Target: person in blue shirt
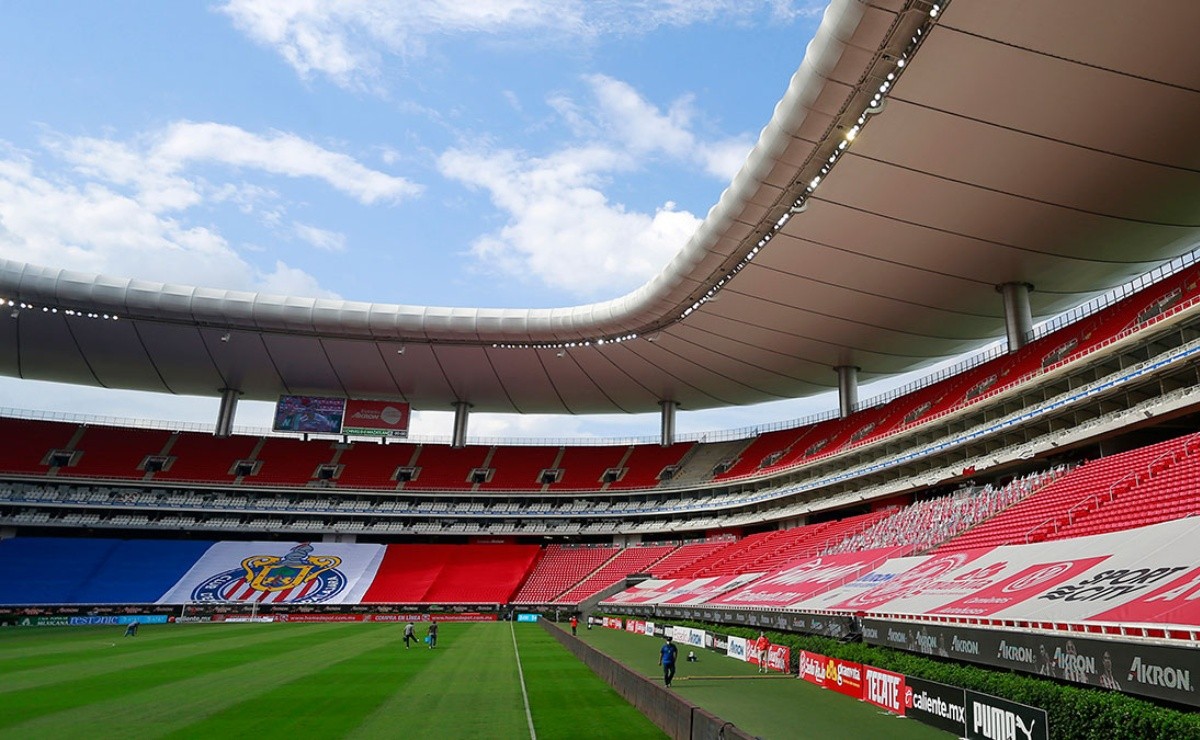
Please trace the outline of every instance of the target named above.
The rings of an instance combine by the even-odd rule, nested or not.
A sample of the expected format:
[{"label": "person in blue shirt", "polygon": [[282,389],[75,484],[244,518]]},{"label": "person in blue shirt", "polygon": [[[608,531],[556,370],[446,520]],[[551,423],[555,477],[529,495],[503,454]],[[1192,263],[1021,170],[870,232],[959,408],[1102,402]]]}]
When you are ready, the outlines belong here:
[{"label": "person in blue shirt", "polygon": [[660,651],[660,657],[659,664],[663,667],[664,675],[664,683],[666,687],[670,687],[675,673],[678,652],[678,648],[674,644],[671,636],[666,636],[665,641]]}]

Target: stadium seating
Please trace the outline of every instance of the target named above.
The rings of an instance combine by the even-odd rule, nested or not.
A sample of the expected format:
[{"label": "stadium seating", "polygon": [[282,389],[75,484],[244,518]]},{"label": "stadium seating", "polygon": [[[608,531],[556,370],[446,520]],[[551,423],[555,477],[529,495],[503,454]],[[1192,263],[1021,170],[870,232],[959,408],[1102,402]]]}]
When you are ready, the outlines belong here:
[{"label": "stadium seating", "polygon": [[533,571],[512,600],[516,604],[531,604],[554,603],[557,597],[576,585],[599,568],[620,551],[619,547],[569,547],[553,544],[547,547],[545,553]]},{"label": "stadium seating", "polygon": [[657,578],[665,579],[683,577],[679,574],[690,572],[694,563],[718,550],[728,547],[735,539],[731,537],[683,544],[652,567],[652,574]]},{"label": "stadium seating", "polygon": [[828,554],[834,554],[884,548],[901,548],[897,556],[930,550],[1013,505],[1064,473],[1062,468],[1052,470],[1016,479],[998,489],[989,485],[976,488],[965,488],[953,494],[915,503],[896,510],[862,531],[845,537],[823,550]]},{"label": "stadium seating", "polygon": [[145,476],[145,471],[138,469],[147,456],[160,455],[171,435],[169,431],[97,426],[84,426],[82,436],[77,437],[74,449],[77,454],[73,465],[59,469],[58,476],[137,479]]},{"label": "stadium seating", "polygon": [[418,479],[404,485],[405,490],[471,490],[476,484],[471,481],[472,471],[484,468],[492,448],[483,446],[471,446],[456,448],[444,445],[421,445],[416,464],[420,469]]},{"label": "stadium seating", "polygon": [[43,461],[54,450],[66,449],[80,428],[78,424],[0,417],[0,457],[0,467],[7,473],[44,474],[50,469]]},{"label": "stadium seating", "polygon": [[235,477],[234,465],[240,460],[249,459],[261,438],[246,436],[233,436],[224,439],[205,434],[190,432],[180,432],[175,437],[168,454],[171,459],[170,468],[154,473],[153,480],[176,481],[204,481],[218,483],[232,483]]},{"label": "stadium seating", "polygon": [[539,490],[544,484],[538,479],[543,470],[555,469],[555,464],[559,457],[561,448],[541,446],[498,446],[493,449],[489,467],[494,471],[490,479],[480,486],[480,490]]},{"label": "stadium seating", "polygon": [[609,490],[618,490],[642,488],[653,488],[659,484],[659,476],[666,467],[680,464],[696,443],[686,442],[663,447],[656,445],[638,445],[633,447],[624,465],[627,471],[622,479],[608,485]]},{"label": "stadium seating", "polygon": [[552,490],[574,491],[589,490],[601,490],[607,486],[603,479],[606,472],[620,468],[623,461],[630,452],[630,446],[597,446],[569,445],[562,448],[562,457],[558,466],[562,473],[561,479],[551,486]]},{"label": "stadium seating", "polygon": [[256,460],[262,461],[256,473],[243,479],[244,483],[256,485],[305,485],[317,478],[317,470],[319,466],[330,463],[335,453],[333,444],[327,440],[316,440],[309,442],[295,439],[279,438],[265,438],[257,453]]},{"label": "stadium seating", "polygon": [[743,451],[737,461],[725,471],[712,477],[716,481],[752,476],[772,467],[803,437],[811,430],[811,425],[762,433]]},{"label": "stadium seating", "polygon": [[630,574],[648,572],[653,565],[671,552],[676,549],[675,545],[629,547],[621,551],[601,568],[577,585],[561,595],[556,601],[571,604],[576,604],[601,591],[621,581]]},{"label": "stadium seating", "polygon": [[360,488],[393,489],[399,484],[394,475],[398,468],[410,467],[418,450],[417,445],[407,444],[383,444],[364,442],[355,442],[342,452],[338,460],[340,475],[335,479],[339,488]]},{"label": "stadium seating", "polygon": [[[938,551],[958,551],[971,548],[1041,541],[1108,532],[1161,521],[1181,503],[1184,510],[1192,510],[1186,501],[1189,484],[1200,475],[1200,458],[1188,452],[1188,445],[1196,439],[1191,436],[1170,440],[1084,463],[991,519],[942,546]],[[1155,471],[1155,462],[1171,462]]]}]

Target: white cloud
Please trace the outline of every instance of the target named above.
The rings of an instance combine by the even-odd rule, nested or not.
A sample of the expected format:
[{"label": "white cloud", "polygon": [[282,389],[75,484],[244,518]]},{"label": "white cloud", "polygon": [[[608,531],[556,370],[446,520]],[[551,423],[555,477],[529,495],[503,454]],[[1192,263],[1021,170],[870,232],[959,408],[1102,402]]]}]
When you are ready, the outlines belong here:
[{"label": "white cloud", "polygon": [[693,132],[697,116],[690,97],[681,97],[664,112],[626,83],[599,74],[585,80],[594,99],[589,106],[559,93],[548,101],[576,136],[593,142],[537,157],[511,150],[451,149],[438,160],[442,174],[487,191],[496,207],[508,215],[509,221],[499,229],[474,241],[471,251],[480,264],[520,278],[537,281],[582,298],[611,298],[635,287],[654,276],[687,241],[702,219],[665,201],[651,213],[639,212],[609,200],[603,191],[612,175],[666,163],[699,169],[722,180],[733,176],[751,146],[748,139],[739,137],[708,141]]},{"label": "white cloud", "polygon": [[218,8],[231,19],[235,27],[255,41],[277,51],[304,79],[320,73],[345,88],[372,88],[380,77],[384,57],[414,58],[425,53],[429,38],[470,34],[510,38],[518,36],[523,44],[559,45],[607,35],[640,35],[661,27],[681,27],[701,23],[746,23],[765,11],[775,24],[811,15],[815,0],[550,0],[272,0],[228,0]]},{"label": "white cloud", "polygon": [[623,156],[606,149],[567,150],[546,158],[523,159],[512,151],[477,153],[454,150],[445,153],[439,163],[445,175],[488,190],[495,205],[509,215],[510,221],[499,231],[476,240],[471,251],[481,262],[513,275],[533,279],[579,296],[614,296],[637,286],[656,273],[679,250],[701,221],[693,215],[676,210],[669,202],[653,214],[630,212],[619,204],[610,203],[599,188],[603,171],[628,165]]},{"label": "white cloud", "polygon": [[577,2],[554,3],[531,0],[421,0],[230,0],[218,9],[230,17],[236,27],[254,40],[276,50],[305,79],[315,72],[325,75],[341,86],[366,88],[377,75],[383,54],[411,57],[423,54],[428,36],[445,33],[502,33],[517,30],[543,28],[577,29],[583,27]]},{"label": "white cloud", "polygon": [[296,222],[293,229],[296,236],[319,250],[330,252],[344,252],[346,248],[346,238],[343,234]]},{"label": "white cloud", "polygon": [[304,272],[278,262],[270,272],[260,272],[246,262],[217,231],[192,225],[158,212],[162,202],[151,197],[149,205],[98,182],[76,183],[39,174],[30,160],[12,153],[0,163],[0,256],[15,260],[81,271],[187,284],[325,297],[333,295]]},{"label": "white cloud", "polygon": [[[592,75],[586,79],[598,102],[597,117],[613,139],[625,145],[638,154],[662,153],[676,160],[697,163],[709,174],[721,179],[731,179],[743,162],[753,144],[748,135],[709,142],[703,141],[691,130],[695,113],[691,96],[685,96],[675,101],[665,113],[643,98],[630,84],[602,75]],[[560,110],[570,111],[578,127],[578,112],[559,101]]]},{"label": "white cloud", "polygon": [[[247,181],[214,182],[193,173],[198,167],[226,166],[238,178],[251,173],[316,179],[362,203],[395,202],[421,191],[410,181],[369,168],[353,158],[288,133],[277,132],[261,135],[223,124],[180,121],[128,141],[87,137],[48,136],[43,142],[48,152],[70,168],[55,172],[53,165],[39,169],[30,155],[0,149],[0,255],[27,262],[106,274],[197,285],[322,297],[335,296],[304,271],[281,262],[260,270],[246,262],[218,230],[188,223],[183,214],[199,206],[227,203],[246,213],[256,213],[267,227],[278,229],[287,210],[274,189]],[[344,235],[297,222],[291,233],[317,248],[338,253],[347,247]]]},{"label": "white cloud", "polygon": [[234,126],[209,122],[178,121],[163,129],[144,135],[130,143],[86,137],[48,139],[46,144],[80,173],[112,184],[136,187],[141,202],[153,211],[185,209],[202,202],[204,183],[186,177],[187,168],[198,165],[217,164],[240,170],[251,170],[289,177],[318,179],[362,203],[393,202],[418,194],[422,188],[408,180],[369,168],[346,154],[329,150],[293,134],[275,131],[267,135],[256,134]]},{"label": "white cloud", "polygon": [[340,299],[340,294],[322,288],[316,278],[300,269],[290,267],[283,262],[277,260],[273,271],[269,273],[259,273],[257,289],[264,292],[287,296],[300,296],[321,298]]},{"label": "white cloud", "polygon": [[171,124],[155,141],[149,155],[151,161],[169,168],[180,169],[194,162],[223,164],[297,178],[304,177],[316,178],[365,204],[380,202],[394,202],[418,194],[422,188],[406,179],[370,169],[348,155],[332,151],[289,133],[276,131],[267,136],[255,134],[234,126],[214,123],[198,123],[183,121]]}]

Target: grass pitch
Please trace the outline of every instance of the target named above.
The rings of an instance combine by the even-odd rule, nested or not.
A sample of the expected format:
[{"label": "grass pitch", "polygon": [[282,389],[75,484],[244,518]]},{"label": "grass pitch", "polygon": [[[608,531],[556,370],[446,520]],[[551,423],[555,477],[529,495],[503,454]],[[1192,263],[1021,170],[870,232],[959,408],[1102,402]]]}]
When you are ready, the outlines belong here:
[{"label": "grass pitch", "polygon": [[[918,722],[893,715],[868,703],[859,701],[790,676],[775,674],[759,675],[755,665],[696,648],[680,645],[680,663],[671,689],[685,699],[736,725],[743,730],[767,740],[784,739],[845,740],[861,738],[865,740],[946,740],[955,736]],[[579,638],[634,670],[661,683],[663,674],[657,663],[662,640],[616,630],[597,628],[579,631]],[[700,660],[691,664],[684,659],[690,650],[695,650]]]},{"label": "grass pitch", "polygon": [[145,625],[137,638],[122,638],[124,627],[23,628],[0,631],[0,738],[89,736],[130,738],[191,737],[527,738],[531,736],[516,656],[519,650],[533,726],[538,738],[661,738],[665,735],[534,624],[442,623],[438,649],[403,648],[402,625],[350,624]]}]

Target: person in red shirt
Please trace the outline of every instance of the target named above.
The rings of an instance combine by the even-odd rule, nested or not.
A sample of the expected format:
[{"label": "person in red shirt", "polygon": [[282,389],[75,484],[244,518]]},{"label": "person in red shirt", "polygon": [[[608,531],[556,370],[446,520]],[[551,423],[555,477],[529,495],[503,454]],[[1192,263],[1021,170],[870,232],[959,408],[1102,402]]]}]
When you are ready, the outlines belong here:
[{"label": "person in red shirt", "polygon": [[760,673],[767,673],[767,658],[770,642],[762,631],[759,636],[753,643],[756,651],[756,656],[758,660],[759,664],[758,668]]},{"label": "person in red shirt", "polygon": [[578,617],[573,615],[569,620],[571,631],[573,636],[577,635]]}]

